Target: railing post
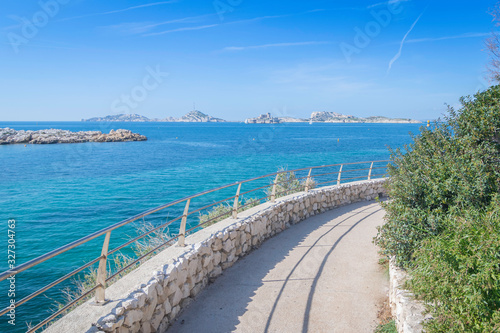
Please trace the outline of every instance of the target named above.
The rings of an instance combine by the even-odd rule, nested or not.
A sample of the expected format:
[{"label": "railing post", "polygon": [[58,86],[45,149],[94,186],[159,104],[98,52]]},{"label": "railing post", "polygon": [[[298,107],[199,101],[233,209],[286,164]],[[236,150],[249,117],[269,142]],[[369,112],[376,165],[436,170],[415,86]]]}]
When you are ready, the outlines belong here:
[{"label": "railing post", "polygon": [[337,185],[340,185],[341,178],[341,174],[343,166],[342,164],[340,167],[340,169],[338,174]]},{"label": "railing post", "polygon": [[92,304],[99,305],[103,305],[107,302],[105,298],[105,293],[107,273],[107,258],[110,239],[111,231],[110,231],[105,234],[105,237],[101,253],[101,260],[100,258],[97,274],[97,282],[96,280],[98,286],[96,290],[95,297],[95,302]]},{"label": "railing post", "polygon": [[238,210],[239,200],[240,192],[242,184],[243,183],[239,183],[235,199],[233,207],[233,211],[232,216],[233,219],[237,219]]},{"label": "railing post", "polygon": [[273,184],[273,186],[271,198],[271,202],[273,202],[274,204],[276,197],[276,188],[278,180],[278,178],[279,174],[277,174],[275,178],[275,180]]},{"label": "railing post", "polygon": [[186,203],[183,215],[181,222],[180,230],[179,231],[178,246],[183,247],[185,246],[185,233],[186,227],[187,217],[189,210],[190,200],[192,199],[188,199]]},{"label": "railing post", "polygon": [[370,168],[368,176],[368,180],[372,180],[371,179],[372,170],[374,162],[372,162]]},{"label": "railing post", "polygon": [[309,171],[307,179],[306,178],[305,192],[308,192],[309,191],[310,177],[311,179],[312,167]]}]

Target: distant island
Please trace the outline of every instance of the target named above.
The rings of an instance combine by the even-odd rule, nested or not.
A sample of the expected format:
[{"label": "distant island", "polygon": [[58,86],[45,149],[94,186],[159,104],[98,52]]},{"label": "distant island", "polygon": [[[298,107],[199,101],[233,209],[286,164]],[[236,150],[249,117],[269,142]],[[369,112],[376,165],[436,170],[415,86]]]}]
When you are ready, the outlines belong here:
[{"label": "distant island", "polygon": [[320,112],[312,112],[310,119],[306,119],[287,117],[272,117],[270,113],[263,114],[256,118],[249,118],[245,120],[245,123],[250,124],[274,124],[278,123],[301,122],[335,123],[421,123],[421,121],[405,118],[391,118],[380,116],[373,116],[365,118],[352,116],[353,115],[346,115],[334,112],[329,112],[324,111]]},{"label": "distant island", "polygon": [[146,141],[148,137],[123,129],[111,130],[109,134],[106,134],[99,131],[88,131],[72,132],[68,130],[52,129],[33,131],[16,130],[9,128],[0,128],[0,145],[13,144],[45,144],[68,143],[101,142],[113,142],[136,141]]},{"label": "distant island", "polygon": [[[332,112],[320,111],[322,112],[312,112],[310,118],[274,117],[269,113],[260,115],[259,117],[246,119],[244,122],[248,124],[267,124],[290,123],[304,122],[327,123],[421,123],[421,121],[405,118],[391,118],[380,116],[373,116],[364,118]],[[180,118],[168,117],[162,119],[156,118],[151,119],[141,115],[135,114],[126,114],[110,115],[103,117],[96,117],[88,119],[82,119],[82,121],[93,122],[228,122],[222,119],[213,117],[197,110],[193,110]]]},{"label": "distant island", "polygon": [[218,118],[213,117],[203,113],[197,110],[193,110],[180,118],[167,117],[162,119],[155,118],[151,119],[137,114],[127,114],[111,115],[104,117],[96,117],[88,119],[82,119],[82,121],[93,122],[226,122],[225,120]]}]

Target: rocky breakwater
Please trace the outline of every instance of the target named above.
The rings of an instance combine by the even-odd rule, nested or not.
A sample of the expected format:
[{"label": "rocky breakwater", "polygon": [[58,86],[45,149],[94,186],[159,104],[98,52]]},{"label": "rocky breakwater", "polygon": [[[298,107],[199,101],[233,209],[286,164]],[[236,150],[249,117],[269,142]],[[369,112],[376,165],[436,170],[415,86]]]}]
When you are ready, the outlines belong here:
[{"label": "rocky breakwater", "polygon": [[109,134],[103,133],[99,131],[86,131],[72,132],[68,130],[52,129],[34,131],[16,130],[9,128],[0,128],[0,145],[11,144],[44,144],[67,143],[101,142],[113,142],[136,141],[146,141],[148,137],[123,129],[111,130]]}]

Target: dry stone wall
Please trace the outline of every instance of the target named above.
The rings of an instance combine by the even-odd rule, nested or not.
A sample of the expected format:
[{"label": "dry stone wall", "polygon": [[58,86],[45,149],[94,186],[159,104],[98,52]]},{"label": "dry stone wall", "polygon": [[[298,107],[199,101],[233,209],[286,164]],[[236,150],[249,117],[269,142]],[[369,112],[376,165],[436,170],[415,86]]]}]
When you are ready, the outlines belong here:
[{"label": "dry stone wall", "polygon": [[395,320],[398,333],[421,333],[423,330],[423,322],[431,316],[424,316],[425,308],[424,304],[414,299],[413,295],[408,291],[402,288],[407,276],[406,272],[396,266],[393,258],[389,264],[390,285],[389,292],[389,301],[393,318]]},{"label": "dry stone wall", "polygon": [[365,200],[370,200],[385,194],[384,179],[377,179],[321,188],[299,193],[278,199],[275,203],[266,203],[239,214],[238,219],[227,219],[186,237],[186,247],[181,248],[174,246],[168,248],[110,287],[106,291],[107,297],[111,298],[111,302],[102,307],[93,307],[87,303],[72,312],[49,328],[47,332],[64,332],[71,327],[73,332],[112,332],[117,333],[140,332],[165,332],[181,311],[189,305],[210,281],[214,280],[226,269],[232,266],[238,259],[257,247],[268,238],[309,217],[343,205]]}]

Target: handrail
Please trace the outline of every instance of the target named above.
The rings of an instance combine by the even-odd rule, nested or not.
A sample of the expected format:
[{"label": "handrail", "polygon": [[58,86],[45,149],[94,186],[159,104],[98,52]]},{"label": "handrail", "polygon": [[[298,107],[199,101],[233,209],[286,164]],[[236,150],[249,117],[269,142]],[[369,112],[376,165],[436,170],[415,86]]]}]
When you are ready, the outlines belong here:
[{"label": "handrail", "polygon": [[[287,190],[276,193],[277,185],[289,182],[285,181],[278,182],[278,175],[285,173],[294,173],[308,170],[308,175],[304,177],[297,177],[296,180],[306,179],[305,183],[300,183],[302,188],[307,192],[311,185],[319,185],[336,182],[339,184],[343,181],[364,178],[370,179],[378,176],[382,176],[386,174],[372,174],[372,169],[382,169],[387,167],[374,167],[374,163],[390,162],[390,160],[379,160],[325,165],[289,170],[284,170],[228,184],[191,195],[150,209],[83,237],[15,267],[0,274],[0,282],[10,277],[22,272],[101,236],[106,235],[100,256],[42,288],[27,296],[15,304],[16,307],[28,301],[94,264],[99,262],[97,281],[99,281],[91,290],[84,294],[88,295],[91,291],[96,291],[96,303],[105,303],[105,294],[106,282],[162,247],[176,240],[180,246],[184,245],[185,234],[203,225],[226,215],[237,218],[238,210],[250,205],[246,204],[239,206],[238,200],[243,195],[272,186],[272,194],[255,200],[259,202],[265,199],[274,202],[276,197],[289,191]],[[159,229],[163,228],[180,219],[182,219],[178,235],[170,237],[170,238],[117,272],[108,277],[106,267],[107,257],[112,254]],[[108,249],[111,232],[144,217],[182,203],[186,203],[183,214],[153,229],[140,235],[113,249]],[[233,207],[228,212],[215,217],[186,230],[186,221],[188,216],[231,199],[235,199]],[[236,195],[227,198],[189,212],[189,205],[192,199],[235,186],[239,186]],[[272,183],[239,193],[242,185],[273,176],[276,177]],[[337,179],[316,184],[311,183],[311,177],[325,176],[332,174],[339,174]],[[369,170],[368,175],[341,179],[342,173],[365,171]],[[329,168],[332,167],[340,167],[339,171],[320,174],[316,175],[312,174],[313,170]],[[60,310],[34,327],[30,332],[35,331],[62,312]],[[349,170],[342,170],[347,165],[367,164],[370,163],[370,168],[365,168]],[[6,308],[0,311],[0,317],[8,312],[11,308]],[[63,307],[66,309],[82,297]]]}]

